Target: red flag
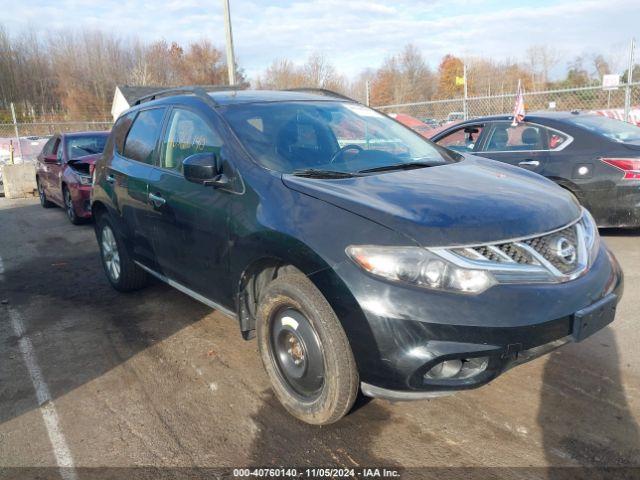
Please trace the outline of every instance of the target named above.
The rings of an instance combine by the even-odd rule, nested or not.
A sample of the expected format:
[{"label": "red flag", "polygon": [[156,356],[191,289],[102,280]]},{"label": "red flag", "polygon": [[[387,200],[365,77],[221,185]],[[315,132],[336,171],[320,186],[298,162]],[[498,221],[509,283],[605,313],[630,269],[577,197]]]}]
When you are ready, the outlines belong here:
[{"label": "red flag", "polygon": [[513,114],[513,119],[512,126],[517,126],[518,123],[523,121],[525,116],[524,92],[519,79],[517,90],[516,97]]}]

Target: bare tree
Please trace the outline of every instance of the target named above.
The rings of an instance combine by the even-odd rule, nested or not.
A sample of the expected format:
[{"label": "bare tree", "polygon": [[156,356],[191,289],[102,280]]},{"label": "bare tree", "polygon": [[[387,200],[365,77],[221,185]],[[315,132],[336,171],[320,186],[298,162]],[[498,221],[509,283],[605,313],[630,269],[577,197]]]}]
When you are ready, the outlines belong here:
[{"label": "bare tree", "polygon": [[560,55],[558,51],[552,47],[545,45],[533,45],[526,50],[526,56],[531,73],[531,81],[533,89],[541,89],[546,87],[549,82],[549,75],[551,70],[558,65],[560,59]]},{"label": "bare tree", "polygon": [[[135,39],[131,40],[98,31],[80,30],[55,31],[43,34],[32,29],[26,30],[17,35],[11,36],[0,25],[0,121],[8,121],[5,112],[11,102],[15,103],[19,117],[40,117],[47,116],[58,118],[90,119],[110,118],[109,112],[115,86],[121,84],[169,86],[187,84],[223,84],[227,82],[225,60],[221,50],[206,40],[191,43],[185,47],[174,42],[157,41],[149,44]],[[242,83],[244,78],[239,68]]]},{"label": "bare tree", "polygon": [[312,53],[304,65],[299,66],[287,59],[277,59],[265,70],[264,74],[258,77],[255,83],[257,88],[262,89],[281,89],[306,87],[315,88],[323,88],[343,92],[347,89],[347,83],[343,76],[339,75],[332,64],[327,61],[323,54],[317,53]]},{"label": "bare tree", "polygon": [[431,99],[435,90],[434,77],[421,54],[413,44],[407,44],[401,53],[387,58],[376,73],[372,86],[372,103],[378,105],[386,103],[399,103]]}]

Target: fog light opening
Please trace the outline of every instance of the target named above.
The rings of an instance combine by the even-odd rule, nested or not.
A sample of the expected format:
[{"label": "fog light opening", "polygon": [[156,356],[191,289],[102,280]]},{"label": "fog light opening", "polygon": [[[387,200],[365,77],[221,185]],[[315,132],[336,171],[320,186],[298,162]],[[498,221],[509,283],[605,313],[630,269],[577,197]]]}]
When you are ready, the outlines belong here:
[{"label": "fog light opening", "polygon": [[437,364],[424,374],[425,380],[466,379],[479,374],[486,370],[489,364],[489,357],[476,357],[467,359],[457,359],[445,360]]},{"label": "fog light opening", "polygon": [[462,360],[458,359],[453,359],[451,360],[446,360],[439,363],[432,367],[425,375],[426,378],[431,379],[447,379],[455,377],[461,370],[463,365]]}]

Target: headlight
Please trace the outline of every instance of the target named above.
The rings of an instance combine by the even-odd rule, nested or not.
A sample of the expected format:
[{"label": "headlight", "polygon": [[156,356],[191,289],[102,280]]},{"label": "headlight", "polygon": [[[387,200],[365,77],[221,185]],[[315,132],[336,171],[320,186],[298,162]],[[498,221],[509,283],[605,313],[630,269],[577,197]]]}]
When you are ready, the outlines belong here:
[{"label": "headlight", "polygon": [[491,273],[483,270],[461,268],[447,261],[434,253],[419,247],[356,246],[349,246],[346,250],[347,255],[363,269],[373,275],[393,281],[431,289],[476,294],[486,290],[496,283],[495,279]]},{"label": "headlight", "polygon": [[580,222],[583,228],[585,239],[585,245],[589,254],[589,260],[591,264],[596,259],[600,244],[600,238],[596,223],[589,211],[583,208],[583,214]]},{"label": "headlight", "polygon": [[85,185],[91,185],[92,183],[92,178],[91,176],[79,175],[78,176],[80,180],[80,184]]}]

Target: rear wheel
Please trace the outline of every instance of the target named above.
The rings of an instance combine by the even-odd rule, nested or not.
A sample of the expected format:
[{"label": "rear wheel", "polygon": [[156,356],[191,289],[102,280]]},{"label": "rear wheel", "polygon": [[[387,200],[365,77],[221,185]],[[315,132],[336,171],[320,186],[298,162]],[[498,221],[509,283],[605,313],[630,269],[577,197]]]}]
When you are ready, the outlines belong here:
[{"label": "rear wheel", "polygon": [[40,203],[43,208],[50,208],[54,206],[54,204],[48,200],[47,199],[44,187],[41,182],[39,178],[36,178],[38,192]]},{"label": "rear wheel", "polygon": [[69,220],[72,224],[77,225],[83,223],[83,219],[77,216],[70,191],[67,186],[63,186],[63,197],[65,208],[66,213]]},{"label": "rear wheel", "polygon": [[110,283],[116,290],[123,291],[131,291],[139,289],[145,286],[148,282],[148,274],[143,270],[132,260],[127,251],[123,242],[117,235],[111,223],[106,215],[101,215],[98,220],[97,231],[98,229],[98,239],[103,267]]},{"label": "rear wheel", "polygon": [[330,305],[309,279],[301,273],[286,273],[272,281],[266,288],[261,299],[257,315],[257,337],[263,363],[278,399],[291,414],[308,423],[320,425],[334,423],[348,413],[356,399],[358,388],[358,375],[352,352],[344,330]]}]

